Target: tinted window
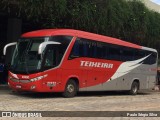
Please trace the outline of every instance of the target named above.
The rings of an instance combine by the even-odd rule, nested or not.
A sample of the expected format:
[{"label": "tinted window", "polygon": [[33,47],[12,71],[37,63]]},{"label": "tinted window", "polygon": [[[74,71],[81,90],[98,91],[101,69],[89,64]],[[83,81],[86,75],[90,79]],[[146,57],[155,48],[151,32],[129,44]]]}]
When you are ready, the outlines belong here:
[{"label": "tinted window", "polygon": [[143,64],[155,64],[157,60],[157,53],[149,51],[145,51],[146,55],[147,56],[149,56],[144,60]]},{"label": "tinted window", "polygon": [[134,50],[131,48],[124,47],[122,48],[121,49],[121,54],[120,52],[121,56],[121,60],[124,61],[133,61],[134,59]]},{"label": "tinted window", "polygon": [[120,48],[122,47],[115,45],[110,45],[112,44],[108,45],[108,52],[107,59],[114,60],[122,61],[121,60],[121,49]]},{"label": "tinted window", "polygon": [[135,55],[134,59],[140,59],[146,56],[146,54],[144,50],[140,50],[136,49],[135,51]]},{"label": "tinted window", "polygon": [[81,38],[77,38],[74,45],[70,56],[83,57],[97,58],[102,59],[114,60],[119,61],[124,61],[122,62],[128,61],[132,61],[140,59],[150,54],[151,54],[150,56],[143,61],[142,60],[143,64],[152,64],[156,63],[157,54],[153,52],[149,51],[141,50],[127,47],[123,46],[116,45],[102,42],[95,41]]},{"label": "tinted window", "polygon": [[68,36],[54,36],[52,37],[51,37],[50,41],[60,42],[61,43],[60,47],[60,51],[62,55],[63,55],[66,50],[68,46],[71,41],[71,39],[74,37]]},{"label": "tinted window", "polygon": [[81,38],[77,38],[77,40],[76,40],[72,50],[71,53],[72,56],[79,57],[84,57],[99,58],[104,58],[105,54],[104,47],[105,49],[104,44],[104,43],[93,41],[86,39]]},{"label": "tinted window", "polygon": [[42,65],[44,70],[49,69],[55,67],[59,65],[64,55],[66,50],[69,45],[69,44],[71,41],[72,37],[70,36],[54,36],[50,38],[50,41],[53,41],[61,43],[62,44],[56,45],[57,44],[53,45],[47,45],[44,52],[44,57]]}]

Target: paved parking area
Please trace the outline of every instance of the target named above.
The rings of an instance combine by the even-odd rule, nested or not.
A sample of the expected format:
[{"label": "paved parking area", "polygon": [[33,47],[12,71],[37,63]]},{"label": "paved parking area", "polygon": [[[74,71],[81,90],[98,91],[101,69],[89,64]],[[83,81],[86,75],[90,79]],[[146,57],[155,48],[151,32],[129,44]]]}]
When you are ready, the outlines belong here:
[{"label": "paved parking area", "polygon": [[[14,93],[8,89],[4,89],[0,88],[0,111],[160,111],[160,92],[158,91],[152,91],[142,92],[135,96],[124,94],[126,93],[118,92],[87,92],[79,93],[76,97],[72,98],[64,98],[60,95],[62,94],[44,93],[20,93],[22,94]],[[113,119],[118,119],[116,118],[110,118]],[[68,119],[66,118],[61,118],[64,119]],[[86,119],[90,119],[92,118],[88,118]],[[104,118],[100,118],[98,119],[102,119]],[[158,118],[154,118],[156,119],[158,120]],[[45,118],[48,119],[50,118]],[[128,118],[123,118],[126,119]]]}]

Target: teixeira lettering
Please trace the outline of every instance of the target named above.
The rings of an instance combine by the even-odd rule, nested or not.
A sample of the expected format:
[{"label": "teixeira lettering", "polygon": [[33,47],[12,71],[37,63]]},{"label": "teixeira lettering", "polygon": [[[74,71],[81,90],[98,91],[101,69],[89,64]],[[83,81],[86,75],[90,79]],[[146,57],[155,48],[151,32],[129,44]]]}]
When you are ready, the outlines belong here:
[{"label": "teixeira lettering", "polygon": [[109,63],[96,62],[88,61],[80,61],[80,66],[87,67],[91,67],[104,68],[111,68],[109,69],[113,68],[113,64]]}]

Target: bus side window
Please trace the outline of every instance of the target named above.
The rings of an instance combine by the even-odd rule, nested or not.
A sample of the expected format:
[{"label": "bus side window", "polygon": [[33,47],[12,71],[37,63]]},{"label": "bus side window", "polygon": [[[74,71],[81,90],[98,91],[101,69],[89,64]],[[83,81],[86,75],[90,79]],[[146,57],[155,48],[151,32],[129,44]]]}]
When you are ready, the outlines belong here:
[{"label": "bus side window", "polygon": [[151,54],[149,58],[150,58],[149,64],[155,64],[157,60],[157,54],[155,52],[151,52]]},{"label": "bus side window", "polygon": [[82,55],[80,56],[84,57],[88,57],[89,45],[87,42],[88,41],[86,41],[83,39],[82,38],[83,43],[81,47],[81,49]]},{"label": "bus side window", "polygon": [[88,50],[86,41],[83,39],[77,38],[75,42],[71,51],[70,57],[71,59],[79,57],[87,57],[88,53]]},{"label": "bus side window", "polygon": [[108,59],[109,49],[108,48],[108,44],[106,44],[103,46],[104,54],[104,59]]},{"label": "bus side window", "polygon": [[59,50],[57,46],[53,45],[49,45],[47,46],[45,52],[46,50],[44,57],[43,66],[44,70],[46,70],[56,66],[60,63],[59,56],[60,58]]},{"label": "bus side window", "polygon": [[123,47],[122,49],[121,47],[121,60],[124,61],[133,61],[134,59],[134,52],[132,48]]},{"label": "bus side window", "polygon": [[71,53],[73,56],[80,56],[80,50],[79,52],[80,45],[79,40],[77,40],[74,45]]},{"label": "bus side window", "polygon": [[56,61],[52,59],[54,58],[53,55],[54,57],[53,50],[48,50],[46,54],[46,57],[44,65],[45,67],[49,67],[53,66],[53,61]]},{"label": "bus side window", "polygon": [[136,61],[137,60],[142,58],[146,56],[146,55],[145,51],[141,50],[135,50],[135,57],[134,55]]},{"label": "bus side window", "polygon": [[151,55],[149,57],[144,60],[144,64],[155,64],[157,61],[157,53],[153,52],[146,51],[146,56]]},{"label": "bus side window", "polygon": [[98,55],[97,53],[97,58],[99,58],[103,59],[105,56],[104,54],[105,50],[104,52],[104,47],[103,43],[99,42],[97,42],[97,51]]},{"label": "bus side window", "polygon": [[109,46],[107,47],[109,47],[108,54],[108,59],[112,60],[121,61],[121,57],[120,48],[119,46],[111,45]]},{"label": "bus side window", "polygon": [[93,47],[92,45],[92,55],[95,59],[97,56],[97,44],[95,43]]},{"label": "bus side window", "polygon": [[96,47],[96,42],[94,41],[89,41],[88,39],[88,57],[95,58],[96,58],[97,53],[97,49],[96,51],[97,48]]},{"label": "bus side window", "polygon": [[157,53],[153,52],[152,51],[151,60],[151,64],[155,64],[157,61]]}]

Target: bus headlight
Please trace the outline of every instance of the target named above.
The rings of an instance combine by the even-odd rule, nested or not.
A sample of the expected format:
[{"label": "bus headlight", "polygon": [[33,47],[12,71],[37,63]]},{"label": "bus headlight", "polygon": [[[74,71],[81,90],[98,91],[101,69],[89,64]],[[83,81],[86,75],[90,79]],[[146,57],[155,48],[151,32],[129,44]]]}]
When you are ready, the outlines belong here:
[{"label": "bus headlight", "polygon": [[44,78],[44,76],[40,76],[32,79],[29,80],[32,82],[34,82],[40,80]]},{"label": "bus headlight", "polygon": [[29,80],[30,82],[34,82],[42,79],[48,76],[47,74],[42,76],[41,76],[34,78],[33,78]]}]

